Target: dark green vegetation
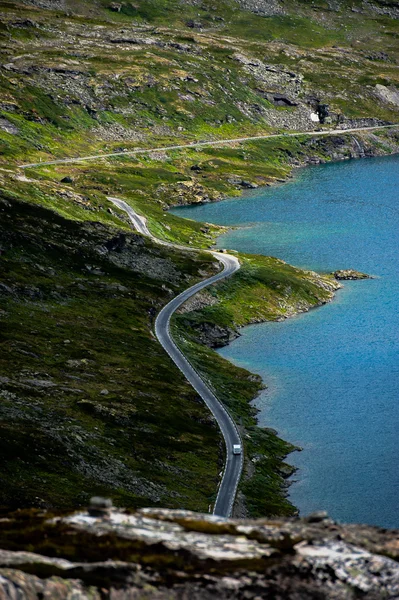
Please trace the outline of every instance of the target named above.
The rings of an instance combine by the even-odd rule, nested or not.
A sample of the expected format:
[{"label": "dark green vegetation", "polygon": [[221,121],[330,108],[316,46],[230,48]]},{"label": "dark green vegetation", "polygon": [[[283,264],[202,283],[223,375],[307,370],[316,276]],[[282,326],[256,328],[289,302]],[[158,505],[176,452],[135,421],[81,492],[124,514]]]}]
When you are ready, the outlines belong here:
[{"label": "dark green vegetation", "polygon": [[156,247],[139,236],[93,223],[81,224],[65,219],[50,211],[19,202],[1,201],[2,268],[0,289],[1,307],[1,430],[0,503],[13,506],[34,504],[66,508],[86,503],[93,492],[112,496],[119,504],[133,506],[153,504],[193,507],[205,511],[215,490],[221,457],[219,434],[207,411],[155,340],[151,329],[154,317],[162,303],[201,274],[214,272],[215,267],[209,255],[186,255]]},{"label": "dark green vegetation", "polygon": [[[146,217],[155,236],[202,248],[210,247],[221,228],[177,218],[166,211],[171,205],[217,200],[251,186],[270,184],[288,177],[294,165],[395,152],[399,147],[398,133],[395,129],[326,138],[286,137],[229,146],[147,153],[139,156],[21,169],[21,164],[58,158],[279,132],[360,126],[399,121],[397,19],[393,3],[301,1],[265,2],[256,15],[243,0],[187,3],[175,0],[120,1],[56,0],[51,11],[41,7],[47,2],[4,0],[0,25],[0,193],[2,200],[1,224],[1,376],[2,454],[0,503],[15,505],[77,506],[93,492],[112,496],[120,505],[158,504],[207,510],[214,497],[223,458],[223,444],[210,416],[155,341],[151,329],[155,313],[175,293],[216,269],[208,254],[187,254],[160,248],[132,233],[126,219],[106,197],[121,196]],[[258,378],[218,358],[208,346],[227,342],[237,327],[257,320],[281,318],[329,300],[333,289],[332,281],[299,271],[275,259],[242,256],[243,268],[234,278],[205,294],[205,303],[177,316],[177,336],[191,360],[207,377],[243,427],[247,453],[246,478],[241,487],[251,514],[292,513],[294,509],[284,498],[284,479],[291,470],[282,460],[292,448],[272,432],[256,428],[255,410],[248,405],[262,386]],[[323,125],[310,120],[315,111],[326,116]]]}]

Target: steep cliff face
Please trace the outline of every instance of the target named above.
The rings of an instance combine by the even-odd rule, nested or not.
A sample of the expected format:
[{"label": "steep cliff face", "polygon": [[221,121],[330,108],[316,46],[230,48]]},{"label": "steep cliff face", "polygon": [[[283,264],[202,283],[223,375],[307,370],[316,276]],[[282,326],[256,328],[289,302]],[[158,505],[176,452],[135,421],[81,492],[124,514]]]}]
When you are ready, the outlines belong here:
[{"label": "steep cliff face", "polygon": [[89,600],[177,599],[204,600],[217,598],[223,600],[243,599],[326,600],[394,600],[399,593],[399,543],[398,532],[362,526],[336,524],[323,513],[311,515],[308,519],[236,521],[185,511],[171,511],[160,509],[142,509],[133,514],[101,507],[97,498],[94,509],[65,517],[52,517],[43,513],[17,512],[0,521],[0,596],[3,600],[52,598]]}]

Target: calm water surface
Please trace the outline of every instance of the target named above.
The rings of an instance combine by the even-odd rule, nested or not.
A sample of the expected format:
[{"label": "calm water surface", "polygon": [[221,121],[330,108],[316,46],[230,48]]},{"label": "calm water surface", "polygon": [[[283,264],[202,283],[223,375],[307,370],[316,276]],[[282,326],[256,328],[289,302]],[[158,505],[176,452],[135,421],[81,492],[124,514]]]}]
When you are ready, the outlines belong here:
[{"label": "calm water surface", "polygon": [[226,358],[261,375],[269,388],[257,399],[260,425],[275,427],[282,437],[303,447],[303,451],[291,454],[289,462],[298,467],[290,493],[290,500],[305,514],[324,507],[337,521],[360,522],[390,527],[399,527],[398,435],[399,431],[399,226],[399,156],[312,167],[302,170],[288,184],[253,191],[244,197],[214,204],[175,210],[175,214],[198,220],[241,227],[219,238],[219,246],[250,252],[276,256],[296,265],[321,271],[330,271],[340,268],[354,268],[375,275],[377,279],[346,283],[332,304],[280,323],[267,323],[244,328],[240,338],[219,352]]}]

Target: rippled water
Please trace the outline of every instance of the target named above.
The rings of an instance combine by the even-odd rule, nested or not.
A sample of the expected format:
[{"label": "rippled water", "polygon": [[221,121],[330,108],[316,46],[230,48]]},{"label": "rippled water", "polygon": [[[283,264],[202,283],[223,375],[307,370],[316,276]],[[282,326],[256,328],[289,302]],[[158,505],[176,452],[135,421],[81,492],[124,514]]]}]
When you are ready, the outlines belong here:
[{"label": "rippled water", "polygon": [[372,280],[348,282],[332,304],[280,323],[267,323],[243,329],[241,338],[219,352],[237,364],[259,373],[269,387],[257,400],[260,424],[276,428],[282,437],[303,447],[303,452],[291,454],[288,461],[298,467],[290,493],[290,498],[303,514],[323,507],[337,520],[399,527],[398,435],[399,431],[399,255],[399,156],[378,159],[368,159],[302,169],[288,184],[253,191],[240,198],[214,204],[175,210],[180,216],[221,224],[244,226],[221,237],[219,246],[250,252],[277,256],[295,265],[322,271],[330,271],[340,268],[354,268],[377,276]]}]

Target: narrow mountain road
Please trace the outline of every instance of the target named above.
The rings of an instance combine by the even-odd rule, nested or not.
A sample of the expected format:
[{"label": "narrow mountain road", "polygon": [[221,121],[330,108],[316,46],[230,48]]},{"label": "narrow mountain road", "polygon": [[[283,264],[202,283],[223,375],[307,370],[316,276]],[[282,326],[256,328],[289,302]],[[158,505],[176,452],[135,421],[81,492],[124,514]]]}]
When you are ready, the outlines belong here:
[{"label": "narrow mountain road", "polygon": [[197,142],[187,144],[167,146],[155,148],[141,148],[129,151],[122,151],[110,153],[106,153],[81,157],[60,159],[20,165],[20,168],[28,168],[49,165],[81,162],[85,161],[118,156],[125,156],[149,153],[153,152],[212,146],[220,146],[242,142],[276,138],[281,137],[316,136],[331,136],[341,134],[352,133],[362,131],[370,131],[394,127],[398,127],[399,123],[398,124],[382,125],[357,128],[316,131],[309,131],[289,133],[283,133],[227,139]]},{"label": "narrow mountain road", "polygon": [[144,235],[148,236],[158,242],[158,241],[163,244],[167,244],[161,240],[156,240],[152,235],[148,229],[146,223],[146,219],[138,214],[124,201],[118,198],[112,197],[107,197],[112,203],[128,214],[129,218],[133,225],[136,230]]},{"label": "narrow mountain road", "polygon": [[[240,264],[236,256],[214,252],[210,252],[223,266],[223,270],[215,275],[192,286],[171,300],[159,313],[155,322],[155,332],[159,341],[167,353],[208,407],[214,416],[222,433],[226,447],[226,461],[223,475],[214,507],[213,514],[226,517],[230,517],[243,466],[243,454],[234,455],[232,451],[234,443],[242,445],[242,441],[236,425],[224,406],[216,397],[208,385],[196,371],[174,342],[170,332],[170,320],[174,312],[188,299],[202,289],[214,283],[231,275],[240,268]],[[126,212],[136,230],[145,235],[149,236],[155,241],[160,244],[189,251],[196,250],[157,239],[148,230],[145,219],[139,215],[123,200],[113,197],[107,198],[122,210]]]}]

